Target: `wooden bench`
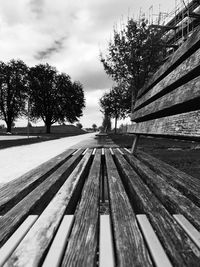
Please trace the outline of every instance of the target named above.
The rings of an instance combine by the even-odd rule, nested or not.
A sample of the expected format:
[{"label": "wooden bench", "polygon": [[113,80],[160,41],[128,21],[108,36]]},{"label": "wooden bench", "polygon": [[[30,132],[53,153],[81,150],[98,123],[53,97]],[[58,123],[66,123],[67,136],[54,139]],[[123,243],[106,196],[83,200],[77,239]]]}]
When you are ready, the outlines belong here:
[{"label": "wooden bench", "polygon": [[[7,184],[2,187],[0,202],[1,213],[0,224],[0,266],[137,266],[199,266],[200,258],[200,196],[196,193],[200,191],[200,182],[183,173],[183,178],[191,179],[190,186],[185,186],[180,172],[169,168],[166,164],[155,161],[154,169],[151,165],[152,158],[147,155],[141,155],[133,156],[128,149],[120,148],[88,148],[90,149],[69,150],[51,160],[21,177]],[[102,214],[101,209],[104,204],[108,206],[107,214]],[[157,164],[161,167],[157,170]]]},{"label": "wooden bench", "polygon": [[[52,159],[26,174],[2,186],[0,192],[0,266],[88,266],[121,266],[125,267],[136,266],[181,266],[195,267],[200,265],[200,180],[192,177],[157,159],[140,151],[136,151],[136,146],[132,149],[134,153],[125,148],[104,146],[102,141],[102,148],[70,149]],[[155,75],[139,94],[132,117],[136,123],[130,130],[138,136],[141,134],[195,139],[199,137],[199,98],[200,94],[199,83],[200,32],[198,29],[191,37]]]},{"label": "wooden bench", "polygon": [[190,37],[153,76],[150,80],[139,92],[131,118],[134,123],[133,125],[129,127],[129,132],[136,134],[136,138],[132,148],[132,152],[135,150],[139,135],[146,135],[170,137],[196,140],[200,140],[200,76],[200,28],[198,27],[194,33]]}]

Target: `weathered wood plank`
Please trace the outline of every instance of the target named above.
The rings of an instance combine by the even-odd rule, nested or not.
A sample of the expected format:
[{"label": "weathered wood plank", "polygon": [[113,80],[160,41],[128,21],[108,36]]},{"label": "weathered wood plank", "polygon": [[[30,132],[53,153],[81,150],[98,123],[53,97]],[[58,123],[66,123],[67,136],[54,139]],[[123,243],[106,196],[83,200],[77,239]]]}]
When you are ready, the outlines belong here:
[{"label": "weathered wood plank", "polygon": [[179,214],[172,215],[174,216],[174,217],[181,226],[187,233],[199,248],[200,248],[200,232],[195,228],[194,227],[183,215]]},{"label": "weathered wood plank", "polygon": [[156,118],[157,116],[161,116],[163,117],[171,115],[178,113],[190,111],[195,109],[200,108],[200,78],[198,77],[179,87],[173,91],[165,95],[151,103],[140,109],[135,111],[131,116],[131,120],[136,121],[139,119],[141,120],[150,115],[151,115],[151,118]]},{"label": "weathered wood plank", "polygon": [[[199,196],[200,188],[200,180],[187,174],[164,162],[139,150],[135,155],[139,160],[143,162],[148,166],[156,173],[160,175],[169,183],[174,187],[180,191],[189,198],[197,205],[200,207],[200,194]],[[128,151],[124,150],[123,150],[125,154]]]},{"label": "weathered wood plank", "polygon": [[34,189],[37,185],[43,181],[51,174],[63,164],[68,159],[74,151],[74,149],[70,149],[55,157],[35,168],[29,172],[18,178],[6,184],[5,184],[1,187],[0,196],[0,214],[3,214],[10,209],[17,203],[25,196]]},{"label": "weathered wood plank", "polygon": [[98,149],[95,154],[93,162],[87,179],[85,183],[81,197],[81,201],[76,210],[75,215],[75,219],[74,223],[67,248],[65,252],[64,258],[61,266],[95,266],[97,258],[96,255],[98,243],[99,216],[99,202],[100,194],[99,190],[100,182],[101,155],[101,149]]},{"label": "weathered wood plank", "polygon": [[9,257],[13,252],[24,237],[27,233],[33,224],[34,224],[38,217],[37,215],[30,215],[20,226],[14,233],[10,238],[4,245],[1,249],[0,247],[0,266],[3,266],[6,261],[7,261]]},{"label": "weathered wood plank", "polygon": [[9,211],[5,215],[0,218],[0,246],[4,245],[3,244],[28,215],[30,214],[38,203],[42,206],[48,197],[47,197],[51,190],[59,189],[59,187],[63,184],[65,180],[72,171],[77,164],[81,156],[81,151],[79,151],[65,163],[46,179],[37,187],[32,191],[17,204]]},{"label": "weathered wood plank", "polygon": [[152,227],[146,215],[142,214],[141,214],[136,215],[136,216],[142,231],[150,251],[155,264],[155,266],[160,267],[160,266],[165,267],[172,267],[172,266],[161,244]]},{"label": "weathered wood plank", "polygon": [[60,225],[52,244],[42,265],[42,267],[48,267],[52,266],[55,267],[59,267],[62,259],[63,253],[64,255],[64,250],[66,246],[69,234],[70,228],[71,228],[74,216],[72,215],[65,215]]},{"label": "weathered wood plank", "polygon": [[108,174],[108,180],[110,199],[111,214],[113,229],[115,246],[116,250],[116,266],[146,266],[152,266],[152,263],[150,259],[149,254],[140,231],[138,227],[136,217],[130,203],[124,188],[115,164],[110,151],[106,148],[105,152],[107,172]]},{"label": "weathered wood plank", "polygon": [[[160,175],[151,170],[148,166],[139,160],[134,156],[127,153],[125,157],[131,166],[133,166],[135,170],[140,176],[152,191],[155,195],[162,203],[169,212],[173,214],[176,213],[181,213],[187,218],[200,230],[200,208],[194,204],[191,200],[184,196],[182,193],[172,186]],[[117,153],[117,151],[114,152]]]},{"label": "weathered wood plank", "polygon": [[91,155],[91,151],[85,155],[64,183],[53,199],[46,208],[23,240],[14,252],[4,266],[13,266],[20,267],[24,266],[35,267],[40,265],[44,255],[48,248],[62,219],[71,200],[74,196],[80,193],[80,187],[82,188],[84,182],[85,174],[90,165]]},{"label": "weathered wood plank", "polygon": [[162,94],[160,93],[165,94],[173,90],[184,83],[186,83],[193,78],[199,74],[200,64],[200,49],[199,49],[183,62],[174,70],[170,73],[158,83],[142,97],[136,101],[135,108],[135,109],[140,107],[141,106],[153,100],[150,99],[154,98],[155,100],[156,96]]},{"label": "weathered wood plank", "polygon": [[177,224],[175,220],[150,190],[144,183],[139,176],[128,163],[122,155],[118,153],[115,158],[117,164],[120,169],[125,187],[129,196],[131,200],[132,205],[136,208],[138,213],[143,213],[148,215],[149,220],[155,231],[170,260],[174,266],[198,266],[200,259],[200,251],[190,239],[183,229]]},{"label": "weathered wood plank", "polygon": [[99,255],[99,267],[114,267],[114,250],[112,236],[111,228],[110,215],[100,215],[100,228]]},{"label": "weathered wood plank", "polygon": [[176,68],[183,60],[192,54],[195,50],[199,49],[200,41],[200,27],[197,27],[197,28],[187,41],[184,43],[182,45],[170,58],[166,63],[162,65],[160,69],[156,72],[146,85],[139,91],[138,95],[139,97],[143,94],[150,89],[163,78]]},{"label": "weathered wood plank", "polygon": [[197,137],[199,138],[200,136],[200,111],[191,111],[191,112],[175,115],[163,118],[153,119],[155,120],[146,121],[131,125],[129,128],[129,132],[131,133],[140,134],[145,134],[160,135],[169,136],[167,135],[176,136],[187,137],[193,139]]},{"label": "weathered wood plank", "polygon": [[82,154],[83,155],[85,155],[89,149],[90,148],[86,148]]}]

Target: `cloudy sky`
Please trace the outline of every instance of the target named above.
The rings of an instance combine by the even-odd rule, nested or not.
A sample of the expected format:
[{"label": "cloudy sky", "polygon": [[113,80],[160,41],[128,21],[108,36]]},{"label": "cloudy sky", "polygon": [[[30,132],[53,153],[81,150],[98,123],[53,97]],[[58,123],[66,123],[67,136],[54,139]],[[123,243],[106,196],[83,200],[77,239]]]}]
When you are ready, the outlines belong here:
[{"label": "cloudy sky", "polygon": [[[73,80],[78,80],[83,84],[86,98],[86,106],[83,117],[80,120],[84,127],[90,127],[95,122],[99,127],[102,122],[102,115],[98,103],[99,99],[103,94],[107,90],[112,86],[112,82],[104,72],[103,67],[99,60],[99,51],[105,51],[109,40],[112,35],[113,26],[126,20],[127,16],[137,18],[140,10],[146,13],[153,3],[154,12],[158,13],[160,3],[160,10],[167,12],[173,10],[175,0],[116,0],[13,0],[0,0],[0,60],[4,61],[8,61],[13,58],[18,59],[22,59],[27,65],[32,66],[39,63],[48,63],[56,67],[60,72],[64,72],[70,75]],[[27,125],[21,119],[17,125]]]}]

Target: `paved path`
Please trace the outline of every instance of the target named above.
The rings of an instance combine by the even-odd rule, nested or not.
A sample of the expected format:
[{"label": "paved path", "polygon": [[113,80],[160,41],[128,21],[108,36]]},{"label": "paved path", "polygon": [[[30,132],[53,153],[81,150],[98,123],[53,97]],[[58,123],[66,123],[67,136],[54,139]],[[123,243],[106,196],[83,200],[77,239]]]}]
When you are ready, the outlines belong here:
[{"label": "paved path", "polygon": [[94,135],[88,136],[88,138],[84,140],[80,140],[82,141],[78,143],[71,147],[76,148],[87,148],[104,147],[119,147],[106,135],[100,135],[97,133]]},{"label": "paved path", "polygon": [[[53,157],[74,146],[80,142],[83,144],[87,144],[93,139],[95,138],[95,133],[86,134],[58,139],[34,144],[13,147],[0,150],[0,184],[5,183],[19,177],[25,173],[41,164]],[[75,146],[80,148],[80,145]]]},{"label": "paved path", "polygon": [[33,144],[13,147],[0,150],[0,186],[5,183],[17,178],[55,156],[70,148],[82,148],[107,147],[117,147],[111,140],[108,136],[100,137],[97,136],[97,133],[90,133],[88,134],[80,135],[71,137],[67,137],[49,141]]},{"label": "paved path", "polygon": [[[21,136],[17,135],[3,135],[1,136],[0,137],[0,141],[7,140],[14,140],[23,139],[27,139],[28,137],[24,135]],[[29,138],[35,138],[38,136],[29,136]]]}]

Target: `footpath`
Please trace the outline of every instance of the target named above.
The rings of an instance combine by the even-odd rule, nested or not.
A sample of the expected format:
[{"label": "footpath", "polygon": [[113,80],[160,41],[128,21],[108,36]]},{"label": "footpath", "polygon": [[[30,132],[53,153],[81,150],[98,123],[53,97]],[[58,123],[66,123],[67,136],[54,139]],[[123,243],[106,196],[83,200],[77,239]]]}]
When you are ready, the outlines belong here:
[{"label": "footpath", "polygon": [[[87,134],[69,137],[38,143],[34,144],[8,148],[0,150],[0,168],[1,172],[0,179],[0,186],[5,183],[15,179],[27,172],[61,153],[70,148],[80,148],[97,146],[101,146],[101,141],[99,144],[95,136],[98,133],[89,133]],[[112,141],[107,141],[108,145]]]}]

